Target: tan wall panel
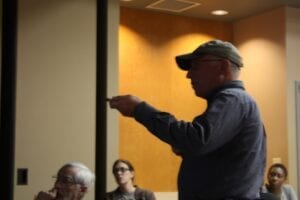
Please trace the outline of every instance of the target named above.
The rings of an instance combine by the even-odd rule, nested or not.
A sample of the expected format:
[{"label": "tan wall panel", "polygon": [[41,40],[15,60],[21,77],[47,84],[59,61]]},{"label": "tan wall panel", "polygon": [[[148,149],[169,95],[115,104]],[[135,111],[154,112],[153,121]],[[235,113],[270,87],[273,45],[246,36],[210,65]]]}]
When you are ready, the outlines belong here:
[{"label": "tan wall panel", "polygon": [[[158,13],[121,8],[120,30],[119,34],[120,47],[119,51],[120,57],[120,90],[120,94],[126,94],[130,93],[136,95],[162,110],[171,112],[179,119],[190,121],[205,109],[206,104],[203,100],[196,98],[184,71],[179,70],[175,63],[174,56],[191,51],[196,48],[199,44],[213,38],[217,38],[227,40],[232,40],[231,24],[163,14]],[[145,187],[155,191],[177,191],[176,183],[180,159],[171,152],[170,146],[162,142],[153,136],[142,126],[131,119],[120,117],[120,157],[127,159],[133,162],[137,172],[136,183],[142,187]]]},{"label": "tan wall panel", "polygon": [[[54,182],[52,177],[63,164],[72,160],[77,160],[83,162],[94,171],[95,161],[95,130],[96,88],[96,0],[78,0],[74,1],[64,0],[19,0],[18,5],[18,29],[16,101],[15,152],[15,177],[18,168],[28,168],[28,185],[18,185],[14,182],[14,200],[33,199],[34,195],[41,190],[47,191],[53,187]],[[88,200],[94,200],[94,192],[90,191],[84,199]]]},{"label": "tan wall panel", "polygon": [[298,198],[300,190],[299,176],[299,172],[297,172],[297,163],[299,166],[299,159],[298,161],[299,153],[299,149],[297,152],[299,137],[297,134],[297,128],[299,123],[299,119],[297,122],[295,105],[300,102],[296,102],[295,85],[295,81],[300,79],[299,55],[300,49],[300,8],[290,8],[285,8],[286,14],[286,32],[285,36],[286,40],[286,53],[287,57],[286,61],[287,65],[287,101],[287,111],[288,115],[287,119],[288,133],[288,151],[289,155],[288,159],[289,167],[289,183],[293,185],[298,191]]}]

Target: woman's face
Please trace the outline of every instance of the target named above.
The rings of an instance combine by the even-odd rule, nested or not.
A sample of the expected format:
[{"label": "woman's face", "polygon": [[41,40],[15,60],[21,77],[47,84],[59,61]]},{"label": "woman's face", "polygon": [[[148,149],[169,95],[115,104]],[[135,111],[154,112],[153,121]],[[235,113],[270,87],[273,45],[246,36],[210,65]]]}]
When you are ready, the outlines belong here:
[{"label": "woman's face", "polygon": [[113,172],[116,182],[121,186],[126,184],[131,183],[133,182],[134,172],[130,170],[127,164],[122,162],[118,162],[114,167]]},{"label": "woman's face", "polygon": [[270,187],[275,188],[280,188],[286,179],[286,175],[283,169],[279,167],[272,167],[269,172],[268,175],[268,180]]}]

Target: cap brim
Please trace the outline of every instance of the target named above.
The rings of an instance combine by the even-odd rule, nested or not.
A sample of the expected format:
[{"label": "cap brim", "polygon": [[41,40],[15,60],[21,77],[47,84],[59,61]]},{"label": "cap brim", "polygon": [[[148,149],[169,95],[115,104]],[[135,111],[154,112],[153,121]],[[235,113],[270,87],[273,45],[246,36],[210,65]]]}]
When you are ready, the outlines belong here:
[{"label": "cap brim", "polygon": [[191,67],[191,61],[199,57],[199,56],[194,55],[193,53],[188,53],[190,54],[186,54],[180,55],[175,57],[176,62],[179,68],[183,70],[189,70]]}]

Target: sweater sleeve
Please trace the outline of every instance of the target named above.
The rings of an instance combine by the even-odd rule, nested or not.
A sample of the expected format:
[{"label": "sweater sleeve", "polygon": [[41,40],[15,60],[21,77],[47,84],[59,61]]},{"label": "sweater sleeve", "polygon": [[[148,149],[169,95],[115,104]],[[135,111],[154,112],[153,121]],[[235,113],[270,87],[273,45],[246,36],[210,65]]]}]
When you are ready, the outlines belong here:
[{"label": "sweater sleeve", "polygon": [[143,102],[137,106],[134,112],[135,120],[144,125],[150,132],[163,141],[182,152],[188,152],[197,155],[205,154],[218,149],[237,135],[241,126],[245,109],[241,104],[238,99],[231,95],[222,95],[224,96],[215,100],[204,113],[194,118],[193,122],[186,122],[181,120],[177,120],[172,114],[160,111],[145,102]]}]

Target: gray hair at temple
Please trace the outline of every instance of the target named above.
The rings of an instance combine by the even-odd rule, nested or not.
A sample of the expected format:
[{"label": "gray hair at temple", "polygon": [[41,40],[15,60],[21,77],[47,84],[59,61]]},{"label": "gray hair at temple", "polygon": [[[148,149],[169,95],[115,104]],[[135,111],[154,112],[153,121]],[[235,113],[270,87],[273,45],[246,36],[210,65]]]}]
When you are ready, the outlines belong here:
[{"label": "gray hair at temple", "polygon": [[77,173],[76,173],[74,178],[76,183],[86,186],[88,191],[92,189],[94,187],[95,181],[95,175],[87,166],[80,162],[74,161],[73,161],[65,164],[61,169],[69,167],[77,168],[78,169]]}]

